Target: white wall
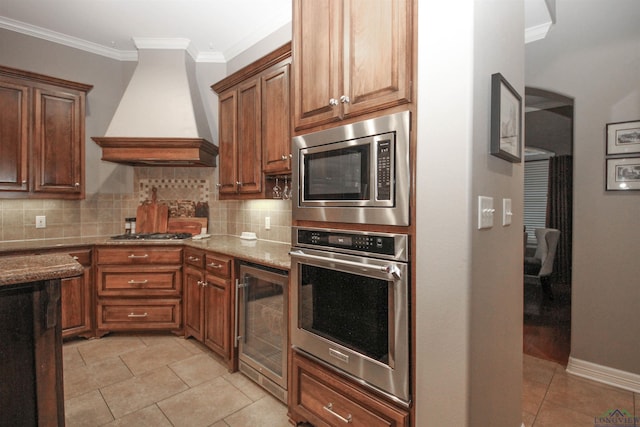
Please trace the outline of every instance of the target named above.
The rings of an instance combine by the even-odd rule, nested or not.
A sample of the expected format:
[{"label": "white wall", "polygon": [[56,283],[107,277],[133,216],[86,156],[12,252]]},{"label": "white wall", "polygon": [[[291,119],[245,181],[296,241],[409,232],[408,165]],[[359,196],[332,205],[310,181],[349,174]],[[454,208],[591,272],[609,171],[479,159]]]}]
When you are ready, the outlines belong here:
[{"label": "white wall", "polygon": [[557,0],[557,23],[546,38],[526,46],[526,85],[562,93],[575,99],[574,144],[574,204],[571,357],[640,376],[640,323],[637,316],[640,311],[640,265],[638,258],[637,243],[640,239],[640,228],[637,223],[640,213],[640,192],[605,192],[605,131],[607,123],[640,119],[640,3],[635,0],[616,0],[614,8],[608,0],[575,1]]},{"label": "white wall", "polygon": [[[416,305],[417,365],[416,426],[519,426],[522,421],[521,402],[522,356],[522,165],[509,163],[489,155],[490,91],[491,74],[501,72],[522,95],[524,91],[524,7],[522,1],[457,0],[448,2],[420,2],[419,7],[418,145],[416,178],[417,192],[417,286]],[[499,215],[492,230],[476,230],[476,199],[478,195],[492,196],[497,207],[504,196],[512,198],[516,215],[511,227],[502,227]]]}]

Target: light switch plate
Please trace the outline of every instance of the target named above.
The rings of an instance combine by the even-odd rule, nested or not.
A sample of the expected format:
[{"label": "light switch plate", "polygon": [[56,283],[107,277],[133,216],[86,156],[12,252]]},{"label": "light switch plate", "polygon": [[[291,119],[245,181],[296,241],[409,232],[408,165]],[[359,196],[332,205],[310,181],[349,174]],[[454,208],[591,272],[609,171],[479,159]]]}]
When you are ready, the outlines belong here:
[{"label": "light switch plate", "polygon": [[482,229],[489,228],[493,227],[494,216],[495,210],[493,206],[493,198],[484,196],[478,196],[478,229]]},{"label": "light switch plate", "polygon": [[502,208],[503,213],[502,224],[503,226],[507,226],[511,225],[513,213],[512,212],[512,201],[510,198],[506,198],[504,199],[503,200],[503,210]]}]

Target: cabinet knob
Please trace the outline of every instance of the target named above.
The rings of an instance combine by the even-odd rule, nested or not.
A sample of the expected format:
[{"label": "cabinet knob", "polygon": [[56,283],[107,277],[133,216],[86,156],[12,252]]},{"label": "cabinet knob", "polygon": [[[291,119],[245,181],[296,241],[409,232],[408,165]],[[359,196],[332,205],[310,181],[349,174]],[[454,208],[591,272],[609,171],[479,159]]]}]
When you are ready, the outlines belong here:
[{"label": "cabinet knob", "polygon": [[80,187],[80,183],[78,182],[77,181],[74,185],[76,186],[74,187]]},{"label": "cabinet knob", "polygon": [[350,103],[350,98],[348,96],[344,95],[340,97],[340,102],[344,104],[346,103]]},{"label": "cabinet knob", "polygon": [[290,157],[286,155],[282,155],[281,158],[281,160],[286,160]]},{"label": "cabinet knob", "polygon": [[241,186],[243,185],[243,183],[238,181],[237,180],[236,185]]},{"label": "cabinet knob", "polygon": [[339,102],[337,99],[333,98],[332,97],[329,101],[329,105],[332,106],[336,106],[340,103]]},{"label": "cabinet knob", "polygon": [[23,184],[27,184],[27,180],[23,180],[22,183]]},{"label": "cabinet knob", "polygon": [[223,184],[219,183],[217,183],[216,186],[217,187],[219,188],[222,187]]}]

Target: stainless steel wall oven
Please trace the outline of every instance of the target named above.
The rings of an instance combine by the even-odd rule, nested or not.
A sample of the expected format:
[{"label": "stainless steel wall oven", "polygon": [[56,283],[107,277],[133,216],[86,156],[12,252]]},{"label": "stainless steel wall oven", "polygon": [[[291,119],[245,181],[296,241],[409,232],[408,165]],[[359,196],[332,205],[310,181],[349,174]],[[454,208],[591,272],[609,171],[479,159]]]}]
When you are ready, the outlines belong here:
[{"label": "stainless steel wall oven", "polygon": [[410,315],[409,244],[408,235],[295,227],[292,232],[294,245],[291,251],[291,341],[294,349],[307,355],[404,405],[410,403]]}]

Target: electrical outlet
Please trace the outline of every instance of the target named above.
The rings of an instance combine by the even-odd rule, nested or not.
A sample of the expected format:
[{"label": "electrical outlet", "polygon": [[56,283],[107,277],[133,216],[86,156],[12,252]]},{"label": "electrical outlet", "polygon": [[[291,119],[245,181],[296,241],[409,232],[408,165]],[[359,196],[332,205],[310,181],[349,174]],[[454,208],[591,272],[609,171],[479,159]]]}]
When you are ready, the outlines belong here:
[{"label": "electrical outlet", "polygon": [[268,216],[266,217],[265,218],[265,230],[270,230],[271,226],[271,224],[270,217]]},{"label": "electrical outlet", "polygon": [[36,228],[46,228],[46,216],[36,216],[35,220],[36,226]]}]

